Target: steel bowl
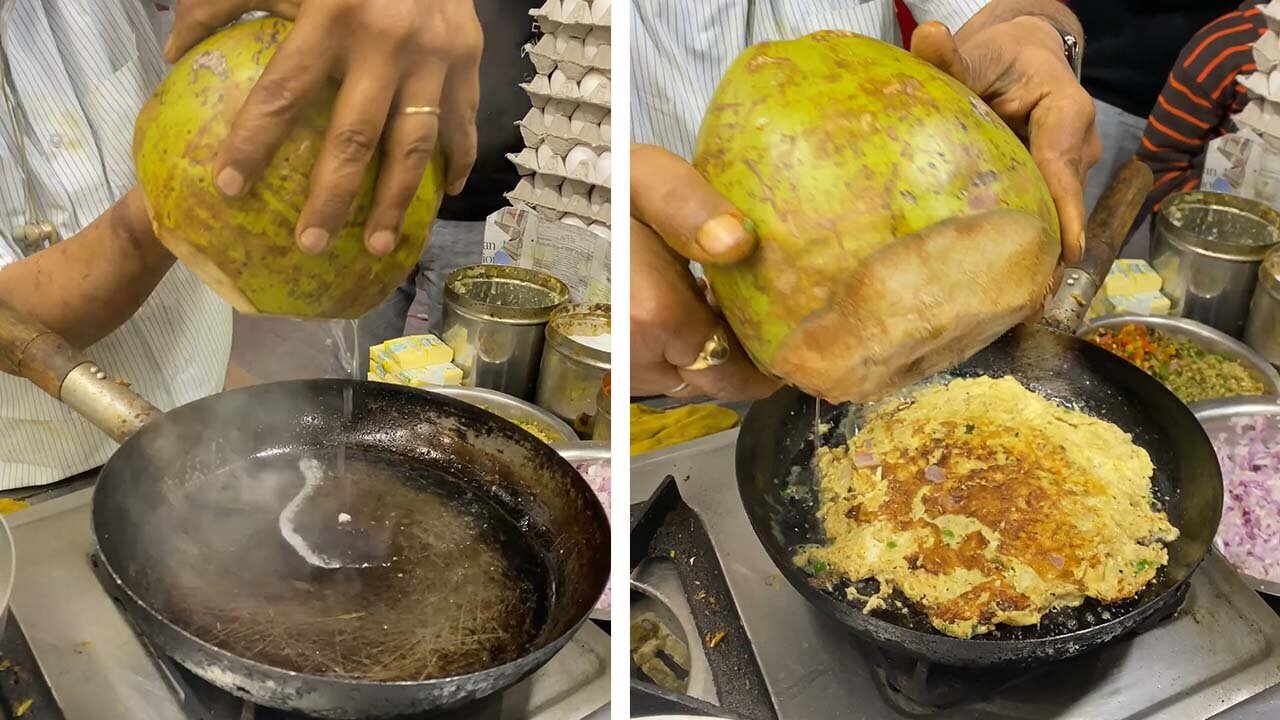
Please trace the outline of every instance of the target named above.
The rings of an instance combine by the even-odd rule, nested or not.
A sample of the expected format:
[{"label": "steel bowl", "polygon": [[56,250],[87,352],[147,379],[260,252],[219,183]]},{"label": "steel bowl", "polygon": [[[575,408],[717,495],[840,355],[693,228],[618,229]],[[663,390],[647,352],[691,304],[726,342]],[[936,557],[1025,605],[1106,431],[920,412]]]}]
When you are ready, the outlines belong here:
[{"label": "steel bowl", "polygon": [[570,426],[552,413],[533,404],[499,391],[484,388],[448,386],[427,388],[428,391],[452,397],[482,408],[517,424],[532,424],[551,438],[549,445],[553,444],[576,441],[577,435]]},{"label": "steel bowl", "polygon": [[1101,317],[1085,324],[1076,335],[1086,340],[1096,331],[1106,328],[1117,329],[1129,324],[1142,325],[1170,335],[1192,341],[1206,351],[1239,361],[1252,370],[1254,377],[1262,383],[1265,395],[1280,395],[1280,372],[1250,347],[1220,331],[1188,318],[1138,315],[1134,314],[1121,314]]},{"label": "steel bowl", "polygon": [[[1232,436],[1236,433],[1230,422],[1237,417],[1265,415],[1280,420],[1280,397],[1272,396],[1245,396],[1211,400],[1194,403],[1189,406],[1212,440],[1222,433]],[[1256,591],[1280,598],[1280,583],[1255,577],[1237,569],[1237,573]]]},{"label": "steel bowl", "polygon": [[[611,462],[610,443],[606,441],[588,441],[582,442],[557,443],[551,446],[564,458],[574,464],[590,462],[605,461]],[[606,621],[611,620],[611,610],[595,608],[590,613],[591,619]]]}]

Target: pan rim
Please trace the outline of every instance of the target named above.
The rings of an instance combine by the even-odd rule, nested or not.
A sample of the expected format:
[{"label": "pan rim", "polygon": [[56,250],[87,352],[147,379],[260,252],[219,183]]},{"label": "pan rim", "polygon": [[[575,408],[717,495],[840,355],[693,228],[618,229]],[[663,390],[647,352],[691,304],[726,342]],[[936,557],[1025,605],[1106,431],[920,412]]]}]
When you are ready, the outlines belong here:
[{"label": "pan rim", "polygon": [[[466,673],[419,680],[379,681],[305,673],[270,665],[254,659],[237,655],[198,637],[169,619],[141,598],[119,573],[103,549],[96,520],[100,494],[95,487],[91,510],[91,530],[99,560],[132,605],[147,615],[150,620],[161,624],[222,661],[241,664],[268,676],[353,688],[389,688],[412,689],[439,684],[463,683],[491,674],[500,675],[538,654],[563,647],[590,617],[595,601],[565,631],[531,647],[509,661]],[[249,392],[256,388],[325,384],[337,387],[348,385],[378,386],[380,390],[409,395],[421,394],[462,414],[478,414],[494,418],[544,448],[548,458],[568,468],[574,481],[581,484],[583,493],[594,501],[594,494],[572,464],[551,447],[509,420],[459,399],[424,389],[346,378],[319,378],[280,381],[232,390],[192,401],[166,414],[228,394]],[[116,450],[104,465],[99,477],[108,472],[112,462],[120,452],[163,422],[162,418],[145,426]],[[597,501],[587,504],[588,513],[595,515],[604,531],[604,542],[611,543],[611,531],[602,507]],[[608,584],[610,573],[606,572],[603,581],[593,594],[598,598]],[[178,660],[177,654],[171,648],[160,646],[160,651]]]}]

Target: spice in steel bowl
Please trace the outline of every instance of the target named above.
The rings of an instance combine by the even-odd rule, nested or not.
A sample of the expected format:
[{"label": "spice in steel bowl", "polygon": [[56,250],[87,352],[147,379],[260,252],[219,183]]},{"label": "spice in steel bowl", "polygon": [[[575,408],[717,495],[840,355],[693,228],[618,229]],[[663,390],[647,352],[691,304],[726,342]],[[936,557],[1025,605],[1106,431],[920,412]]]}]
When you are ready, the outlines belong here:
[{"label": "spice in steel bowl", "polygon": [[1089,339],[1095,344],[1125,359],[1143,370],[1167,387],[1185,403],[1225,397],[1261,394],[1265,388],[1254,372],[1242,362],[1206,351],[1190,340],[1175,337],[1139,324],[1127,324],[1116,330],[1105,328],[1093,333]]},{"label": "spice in steel bowl", "polygon": [[1245,416],[1230,420],[1232,432],[1211,433],[1211,436],[1223,474],[1224,496],[1222,517],[1213,543],[1235,568],[1255,578],[1280,582],[1280,420],[1261,416]]}]

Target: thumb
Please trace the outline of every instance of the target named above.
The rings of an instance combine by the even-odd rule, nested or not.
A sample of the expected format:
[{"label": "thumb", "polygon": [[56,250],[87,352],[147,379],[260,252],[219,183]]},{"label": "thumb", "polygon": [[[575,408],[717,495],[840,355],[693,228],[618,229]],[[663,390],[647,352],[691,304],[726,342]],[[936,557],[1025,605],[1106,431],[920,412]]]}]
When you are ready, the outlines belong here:
[{"label": "thumb", "polygon": [[918,26],[912,34],[911,43],[911,52],[966,85],[970,85],[971,68],[968,60],[961,54],[949,29],[943,23],[931,21]]},{"label": "thumb", "polygon": [[752,224],[726,199],[710,185],[694,167],[676,155],[656,146],[631,145],[631,216],[656,231],[670,248],[685,258],[699,263],[720,265],[736,263],[748,257],[755,248],[756,238]]}]

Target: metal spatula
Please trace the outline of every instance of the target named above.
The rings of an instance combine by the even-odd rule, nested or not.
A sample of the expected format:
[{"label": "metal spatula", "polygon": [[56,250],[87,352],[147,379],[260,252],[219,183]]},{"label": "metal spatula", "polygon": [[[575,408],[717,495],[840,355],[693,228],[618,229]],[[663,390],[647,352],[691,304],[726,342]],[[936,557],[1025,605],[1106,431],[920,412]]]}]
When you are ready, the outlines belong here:
[{"label": "metal spatula", "polygon": [[368,508],[353,506],[349,478],[344,474],[327,473],[323,463],[311,458],[304,458],[298,462],[305,481],[303,488],[279,514],[279,528],[284,539],[312,566],[327,569],[354,568],[382,566],[390,563],[392,529],[387,521],[376,518]]}]

